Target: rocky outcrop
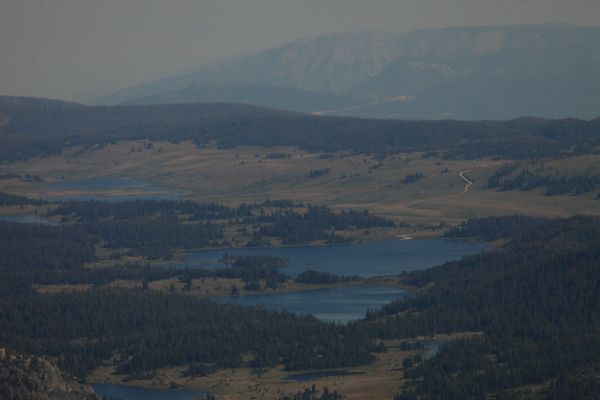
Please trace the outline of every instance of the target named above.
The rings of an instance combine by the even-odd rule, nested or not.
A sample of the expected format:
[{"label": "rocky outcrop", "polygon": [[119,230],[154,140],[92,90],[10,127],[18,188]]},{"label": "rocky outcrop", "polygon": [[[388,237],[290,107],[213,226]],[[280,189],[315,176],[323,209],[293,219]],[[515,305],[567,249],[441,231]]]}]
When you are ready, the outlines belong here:
[{"label": "rocky outcrop", "polygon": [[6,400],[100,400],[90,386],[80,383],[72,377],[62,371],[49,361],[41,357],[20,354],[10,350],[0,348],[0,398]]}]

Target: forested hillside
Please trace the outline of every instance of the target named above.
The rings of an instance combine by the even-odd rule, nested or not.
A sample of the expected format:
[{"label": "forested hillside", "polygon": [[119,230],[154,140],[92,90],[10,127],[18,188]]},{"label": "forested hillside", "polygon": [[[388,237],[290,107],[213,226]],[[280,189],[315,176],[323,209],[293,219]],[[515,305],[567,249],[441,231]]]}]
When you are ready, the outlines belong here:
[{"label": "forested hillside", "polygon": [[[374,359],[371,353],[372,339],[357,334],[354,328],[322,323],[314,317],[302,317],[259,309],[219,304],[190,295],[194,279],[239,279],[246,290],[272,289],[292,278],[279,271],[287,265],[285,260],[275,257],[237,257],[223,259],[223,267],[215,269],[181,269],[118,261],[122,253],[142,255],[148,258],[168,258],[174,249],[202,247],[223,242],[223,223],[256,225],[255,240],[275,235],[290,243],[305,243],[314,240],[341,240],[334,231],[350,227],[394,226],[394,222],[360,211],[335,212],[325,207],[307,207],[305,211],[292,201],[269,201],[263,204],[245,204],[232,208],[217,204],[186,201],[136,201],[118,203],[88,202],[67,202],[50,208],[49,215],[61,216],[62,222],[57,226],[0,222],[0,344],[28,353],[56,356],[61,367],[83,378],[115,352],[119,353],[118,372],[136,375],[169,366],[188,366],[193,369],[200,365],[206,370],[247,366],[262,368],[282,363],[287,370],[334,368],[369,363]],[[84,292],[69,292],[50,295],[35,291],[39,285],[84,285]],[[86,267],[98,259],[98,251],[117,251],[109,267]],[[143,284],[127,288],[113,288],[110,284],[120,280],[137,280]],[[166,279],[171,282],[167,290],[149,290],[150,283]],[[8,204],[30,204],[28,197],[2,196]]]},{"label": "forested hillside", "polygon": [[[123,203],[71,202],[54,208],[52,212],[64,218],[61,227],[0,222],[0,311],[0,344],[23,352],[55,356],[62,367],[83,378],[109,358],[119,372],[136,378],[161,367],[176,366],[206,373],[219,369],[240,367],[269,368],[280,365],[289,370],[349,367],[371,363],[376,353],[387,350],[383,340],[456,332],[482,332],[477,336],[445,345],[437,356],[423,362],[419,356],[405,363],[403,374],[410,381],[400,399],[461,399],[497,395],[501,398],[583,398],[600,384],[594,372],[600,364],[600,220],[589,216],[555,220],[516,216],[473,219],[449,231],[448,236],[506,240],[502,247],[426,270],[399,276],[400,283],[414,287],[416,294],[368,312],[365,320],[343,325],[322,323],[317,318],[216,303],[194,296],[193,280],[218,278],[239,279],[251,291],[285,282],[285,260],[274,257],[245,257],[224,259],[231,266],[212,270],[150,267],[138,264],[115,263],[110,267],[84,267],[96,259],[98,247],[137,246],[141,243],[168,251],[178,247],[194,246],[206,240],[220,240],[218,222],[223,218],[264,224],[264,235],[286,235],[290,232],[317,232],[356,226],[387,226],[388,221],[363,212],[333,213],[324,207],[307,207],[302,214],[293,202],[268,202],[275,210],[270,214],[255,213],[256,204],[235,208],[182,201],[140,201]],[[305,270],[296,281],[312,284],[329,284],[356,280]],[[36,290],[41,285],[82,285],[80,289],[50,294]],[[111,283],[120,280],[138,280],[139,285],[112,287]],[[175,234],[178,229],[202,229],[206,236],[189,233]],[[150,288],[157,281],[171,282],[161,290]],[[8,198],[13,202],[29,202],[22,198]],[[154,236],[169,239],[155,242]]]},{"label": "forested hillside", "polygon": [[525,191],[533,190],[539,188],[545,188],[544,194],[547,196],[552,196],[564,194],[570,194],[581,195],[592,191],[600,186],[600,176],[586,171],[580,173],[575,175],[561,175],[549,171],[545,171],[543,167],[533,171],[522,168],[518,174],[514,173],[518,168],[518,164],[509,164],[497,170],[488,180],[486,187],[489,189],[494,189],[502,191],[518,190]]},{"label": "forested hillside", "polygon": [[557,156],[564,153],[575,154],[589,154],[597,151],[600,144],[600,118],[590,121],[570,119],[561,120],[521,119],[504,122],[484,121],[469,122],[448,120],[426,121],[375,120],[311,116],[237,104],[189,104],[171,105],[39,108],[13,102],[0,103],[0,114],[7,115],[8,123],[0,127],[0,138],[3,143],[0,153],[0,160],[11,160],[56,154],[69,147],[82,146],[89,148],[121,140],[149,139],[176,142],[191,140],[199,147],[214,144],[222,149],[245,145],[273,146],[280,145],[294,145],[310,151],[324,152],[349,151],[361,153],[382,154],[406,151],[444,151],[445,157],[454,159],[496,156],[518,159]]},{"label": "forested hillside", "polygon": [[[438,332],[483,331],[482,337],[460,341],[443,348],[439,356],[405,372],[413,387],[399,398],[453,399],[478,398],[496,394],[502,398],[558,398],[560,393],[569,393],[569,398],[583,398],[590,393],[585,387],[598,387],[596,372],[600,362],[600,262],[600,222],[597,218],[577,217],[542,223],[531,219],[528,230],[516,229],[511,241],[500,249],[485,254],[465,257],[461,260],[420,272],[410,274],[402,281],[428,289],[411,299],[394,302],[369,315],[373,323],[369,326],[385,337],[414,336]],[[485,229],[475,230],[475,224],[468,224],[474,233]],[[489,218],[490,226],[502,225]]]}]

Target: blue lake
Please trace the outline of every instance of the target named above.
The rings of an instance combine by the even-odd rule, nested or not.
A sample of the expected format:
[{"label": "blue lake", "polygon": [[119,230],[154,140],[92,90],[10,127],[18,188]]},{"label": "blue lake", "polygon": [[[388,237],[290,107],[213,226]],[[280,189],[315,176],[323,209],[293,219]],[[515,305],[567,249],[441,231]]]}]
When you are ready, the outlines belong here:
[{"label": "blue lake", "polygon": [[[157,187],[149,182],[128,177],[114,177],[106,176],[78,180],[53,182],[43,184],[39,187],[42,189],[58,191],[79,191],[83,193],[79,194],[67,194],[47,197],[46,200],[53,201],[84,200],[94,200],[111,201],[115,202],[138,199],[155,200],[168,200],[180,198],[180,195],[169,190]],[[111,195],[110,192],[117,190],[131,192],[120,195]]]},{"label": "blue lake", "polygon": [[455,240],[429,239],[418,239],[416,240],[398,240],[374,241],[357,244],[322,246],[275,247],[265,248],[243,248],[187,252],[185,261],[169,265],[179,267],[199,267],[212,268],[225,266],[221,261],[225,255],[269,255],[281,257],[287,260],[289,265],[281,269],[282,273],[294,276],[307,269],[311,269],[338,275],[356,275],[364,278],[385,275],[397,275],[403,272],[423,269],[442,264],[446,261],[459,259],[465,255],[479,253],[487,248],[484,244]]},{"label": "blue lake", "polygon": [[0,215],[0,221],[4,221],[13,222],[33,224],[52,225],[59,225],[58,223],[33,214],[18,214],[14,215]]},{"label": "blue lake", "polygon": [[193,400],[206,398],[206,393],[198,391],[185,389],[156,389],[117,384],[91,384],[92,387],[100,397],[105,396],[109,399],[111,398],[125,400]]},{"label": "blue lake", "polygon": [[365,285],[350,286],[291,292],[235,296],[212,297],[212,300],[223,303],[252,306],[261,305],[267,309],[280,311],[285,310],[297,314],[311,314],[324,321],[343,323],[364,318],[368,309],[375,309],[395,299],[410,295],[410,293],[399,288],[392,287]]},{"label": "blue lake", "polygon": [[[355,244],[327,246],[310,246],[263,248],[245,248],[190,252],[186,262],[176,265],[180,267],[224,267],[223,263],[219,261],[226,255],[269,255],[278,256],[288,260],[289,266],[282,268],[282,272],[294,276],[308,268],[338,275],[357,275],[365,278],[384,275],[397,275],[403,272],[428,268],[452,260],[460,259],[464,255],[481,252],[486,249],[485,245],[471,242],[435,239],[426,240],[378,241]],[[366,285],[351,286],[294,292],[218,297],[212,298],[216,301],[241,305],[261,305],[270,310],[285,310],[298,314],[311,314],[322,320],[344,323],[350,321],[364,318],[368,309],[375,309],[393,300],[409,294],[400,288]]]},{"label": "blue lake", "polygon": [[433,358],[434,357],[439,353],[440,349],[444,346],[446,342],[441,341],[437,340],[431,340],[424,343],[425,349],[424,355],[425,359]]}]

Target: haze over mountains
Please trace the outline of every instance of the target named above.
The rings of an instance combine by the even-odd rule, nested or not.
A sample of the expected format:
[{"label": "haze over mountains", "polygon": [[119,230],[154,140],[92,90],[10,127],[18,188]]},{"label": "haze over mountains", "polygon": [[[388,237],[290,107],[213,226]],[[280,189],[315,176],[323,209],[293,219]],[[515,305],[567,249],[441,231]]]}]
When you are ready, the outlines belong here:
[{"label": "haze over mountains", "polygon": [[594,118],[600,114],[600,27],[585,27],[563,24],[470,27],[424,30],[407,33],[362,32],[334,34],[298,40],[280,47],[232,58],[199,68],[190,73],[166,78],[122,90],[97,100],[96,104],[144,104],[206,102],[239,102],[319,114],[385,118],[507,119],[521,116]]}]

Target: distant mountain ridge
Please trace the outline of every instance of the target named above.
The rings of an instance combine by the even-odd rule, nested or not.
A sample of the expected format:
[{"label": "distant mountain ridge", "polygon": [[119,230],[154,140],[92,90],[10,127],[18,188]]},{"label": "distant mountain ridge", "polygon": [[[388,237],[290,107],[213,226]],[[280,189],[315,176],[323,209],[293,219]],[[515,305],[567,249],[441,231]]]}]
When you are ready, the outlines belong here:
[{"label": "distant mountain ridge", "polygon": [[278,107],[294,111],[315,111],[335,115],[393,118],[451,117],[465,119],[507,119],[525,115],[545,117],[572,117],[590,118],[600,115],[600,27],[585,27],[563,24],[488,26],[422,30],[408,33],[358,32],[333,34],[297,40],[286,45],[233,58],[201,67],[193,72],[166,78],[122,90],[97,100],[97,104],[154,104],[170,102],[228,101]]},{"label": "distant mountain ridge", "polygon": [[378,32],[359,32],[353,33],[327,35],[314,38],[300,39],[286,45],[227,60],[222,63],[214,63],[190,73],[161,79],[150,83],[128,88],[98,99],[97,104],[114,104],[166,90],[182,89],[195,84],[210,84],[228,82],[262,84],[323,92],[338,93],[353,87],[356,83],[376,74],[390,61],[398,55],[391,52],[398,34]]},{"label": "distant mountain ridge", "polygon": [[12,96],[0,95],[0,106],[13,106],[43,109],[61,109],[68,108],[85,107],[85,105],[81,103],[64,101],[60,100],[43,98],[31,97]]}]

